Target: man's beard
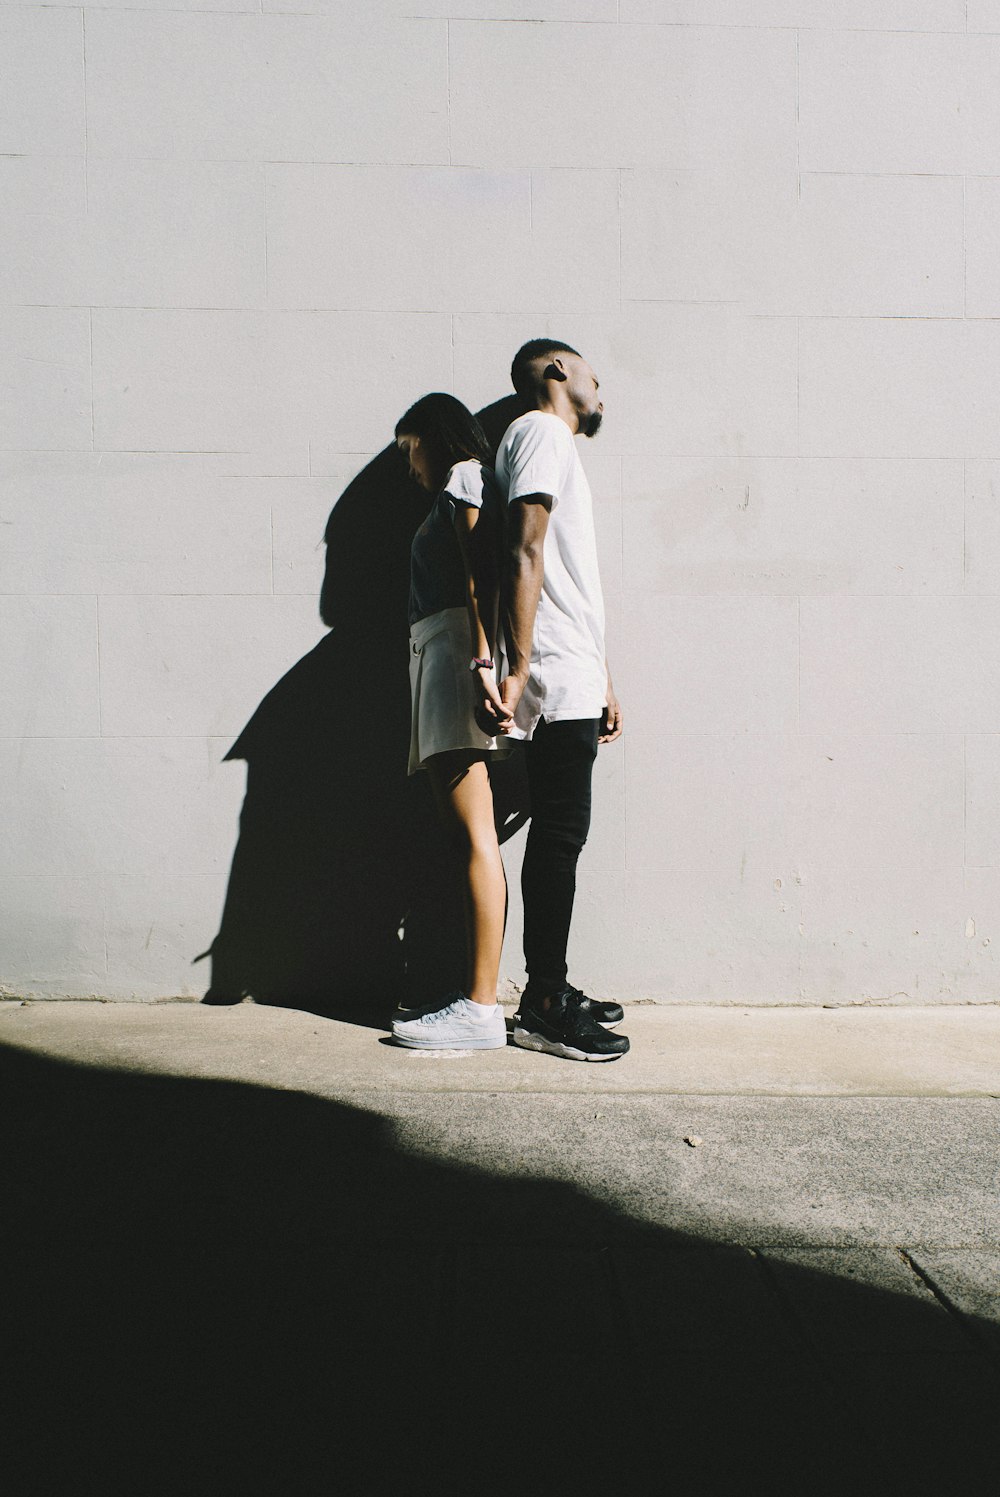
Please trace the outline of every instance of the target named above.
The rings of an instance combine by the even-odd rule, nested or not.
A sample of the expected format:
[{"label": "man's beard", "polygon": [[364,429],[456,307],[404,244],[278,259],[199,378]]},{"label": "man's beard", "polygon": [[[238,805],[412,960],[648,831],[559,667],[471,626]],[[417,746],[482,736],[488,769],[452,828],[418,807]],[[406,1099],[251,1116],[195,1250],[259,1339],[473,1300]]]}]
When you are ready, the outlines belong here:
[{"label": "man's beard", "polygon": [[602,425],[603,413],[600,411],[595,411],[581,423],[580,429],[585,436],[589,438],[594,438]]}]

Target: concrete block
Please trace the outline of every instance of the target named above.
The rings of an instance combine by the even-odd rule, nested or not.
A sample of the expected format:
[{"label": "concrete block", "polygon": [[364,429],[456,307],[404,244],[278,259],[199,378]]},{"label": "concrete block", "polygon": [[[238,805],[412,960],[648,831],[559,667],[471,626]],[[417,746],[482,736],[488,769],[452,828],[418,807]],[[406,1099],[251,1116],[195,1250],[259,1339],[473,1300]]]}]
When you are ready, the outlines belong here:
[{"label": "concrete block", "polygon": [[265,598],[121,597],[101,599],[102,729],[110,736],[237,736],[265,694],[302,654],[313,647],[323,633],[314,597]]},{"label": "concrete block", "polygon": [[0,949],[4,953],[0,970],[0,991],[3,995],[34,996],[69,993],[85,996],[104,996],[107,986],[103,889],[99,879],[89,877],[43,877],[0,874]]},{"label": "concrete block", "polygon": [[840,729],[875,733],[952,732],[994,732],[1000,730],[1000,598],[967,596],[910,598],[803,598],[801,604],[801,727],[806,733]]},{"label": "concrete block", "polygon": [[624,299],[735,303],[749,311],[795,311],[797,302],[796,286],[791,273],[799,207],[794,165],[785,161],[778,168],[765,159],[736,168],[641,169],[622,171],[622,294]]},{"label": "concrete block", "polygon": [[103,739],[99,802],[102,825],[100,844],[102,868],[105,872],[135,876],[143,880],[150,876],[227,875],[236,839],[246,777],[244,764],[221,762],[232,743],[229,738],[140,738]]},{"label": "concrete block", "polygon": [[630,956],[616,989],[634,999],[688,1002],[786,1003],[796,1001],[800,994],[799,968],[801,940],[799,891],[763,891],[740,881],[737,872],[721,881],[716,871],[694,866],[658,874],[630,869],[626,875],[626,948]]},{"label": "concrete block", "polygon": [[103,593],[269,593],[271,589],[271,541],[268,506],[251,480],[223,477],[219,458],[147,454],[12,454],[0,466],[4,487],[5,548],[0,556],[0,591],[11,593],[82,593],[90,589]]},{"label": "concrete block", "polygon": [[1000,261],[1000,178],[969,177],[965,181],[966,269],[966,313],[972,317],[997,317],[1000,313],[1000,279],[997,272]]},{"label": "concrete block", "polygon": [[834,5],[828,0],[620,0],[620,21],[625,22],[773,27],[831,30],[946,31],[965,32],[965,0],[838,0]]},{"label": "concrete block", "polygon": [[967,15],[967,29],[969,33],[1000,33],[1000,9],[997,4],[997,0],[969,0],[966,7]]},{"label": "concrete block", "polygon": [[[628,594],[623,605],[623,650],[613,662],[617,691],[630,713],[631,728],[642,733],[699,733],[784,730],[795,726],[798,676],[797,599],[777,597],[729,596],[680,597]],[[650,670],[650,651],[661,665]]]},{"label": "concrete block", "polygon": [[802,986],[814,1001],[940,1002],[994,1001],[1000,992],[1000,980],[992,945],[984,946],[977,924],[992,921],[997,889],[994,869],[976,871],[994,880],[988,892],[967,890],[961,869],[928,870],[926,866],[907,870],[905,866],[857,876],[847,871],[814,870],[801,889],[803,910]]},{"label": "concrete block", "polygon": [[[791,32],[697,28],[681,29],[620,26],[523,25],[455,20],[450,26],[452,140],[455,163],[494,166],[578,166],[583,158],[589,167],[666,166],[686,169],[728,160],[738,169],[759,161],[795,163],[795,41]],[[588,86],[567,100],[540,134],[537,123],[538,101],[548,97],[554,77],[586,78]],[[483,91],[480,77],[481,58],[491,59],[491,89]]]},{"label": "concrete block", "polygon": [[87,309],[26,306],[0,310],[0,379],[6,395],[0,415],[0,448],[89,449],[92,445],[92,396],[90,340],[90,314]]},{"label": "concrete block", "polygon": [[799,745],[793,735],[774,733],[686,733],[674,731],[667,721],[660,732],[630,730],[626,747],[629,814],[627,825],[627,865],[630,873],[679,873],[696,868],[700,876],[714,876],[722,885],[756,889],[760,899],[769,900],[776,880],[794,890],[796,817],[801,806]]},{"label": "concrete block", "polygon": [[628,821],[628,869],[678,871],[695,866],[714,873],[723,883],[737,873],[741,883],[790,898],[815,868],[874,876],[892,867],[960,868],[963,861],[963,747],[960,735],[906,735],[873,737],[773,735],[693,735],[632,733],[628,745],[629,792],[648,811]]},{"label": "concrete block", "polygon": [[252,448],[265,433],[275,433],[280,413],[268,408],[262,388],[265,332],[261,314],[244,311],[171,310],[116,310],[104,308],[93,312],[95,433],[97,446],[130,450],[192,451]]},{"label": "concrete block", "polygon": [[622,528],[621,459],[595,450],[595,441],[580,441],[581,456],[593,496],[595,526],[602,586],[606,597],[622,593]]},{"label": "concrete block", "polygon": [[905,871],[909,878],[922,868],[932,877],[937,870],[959,870],[964,859],[964,754],[962,737],[955,733],[921,733],[860,736],[838,730],[821,736],[801,736],[797,741],[797,775],[792,798],[793,830],[790,846],[792,874],[807,886],[814,870],[841,870],[846,877],[875,881]]},{"label": "concrete block", "polygon": [[217,932],[225,895],[226,879],[223,874],[201,876],[152,874],[139,880],[131,875],[107,876],[104,881],[107,914],[108,994],[114,997],[200,996],[208,987],[209,961],[197,963],[196,958],[206,952]]},{"label": "concrete block", "polygon": [[[622,461],[624,577],[627,588],[678,593],[737,592],[813,594],[962,592],[963,512],[962,462],[955,460],[920,460],[805,458],[671,459],[625,457]],[[996,561],[1000,564],[1000,530],[998,526]],[[981,570],[993,572],[988,554]]]},{"label": "concrete block", "polygon": [[819,456],[1000,457],[1000,435],[989,401],[983,400],[983,391],[994,387],[1000,377],[1000,327],[997,322],[925,319],[802,319],[799,358],[801,451]]},{"label": "concrete block", "polygon": [[91,161],[87,169],[86,199],[83,162],[16,159],[0,163],[0,173],[14,187],[14,201],[0,232],[4,252],[3,295],[9,301],[121,306],[240,307],[262,305],[264,293],[264,192],[261,168],[245,164]]},{"label": "concrete block", "polygon": [[86,149],[83,10],[40,7],[10,7],[0,11],[0,54],[4,59],[4,85],[0,102],[0,154],[80,157]]},{"label": "concrete block", "polygon": [[[516,312],[530,306],[554,314],[615,306],[620,296],[621,228],[619,214],[619,173],[579,168],[566,171],[537,168],[531,172],[531,245],[529,262],[518,267],[520,292],[505,304]],[[551,251],[558,244],[558,256]]]},{"label": "concrete block", "polygon": [[830,316],[863,315],[962,316],[963,304],[963,246],[962,181],[957,177],[898,177],[804,173],[798,191],[794,172],[759,164],[754,171],[630,171],[622,174],[622,291],[626,298],[734,302],[748,312],[801,313]]},{"label": "concrete block", "polygon": [[[811,315],[957,317],[963,312],[963,243],[962,182],[956,177],[899,177],[820,175],[804,172],[789,269],[795,309]],[[772,263],[772,278],[765,291],[766,306],[777,311],[788,310],[787,294],[774,272],[781,273],[783,257],[778,250]]]},{"label": "concrete block", "polygon": [[931,34],[847,31],[837,33],[804,31],[799,38],[800,165],[803,171],[910,173],[959,173],[969,168],[966,143],[972,123],[962,111],[973,104],[973,119],[983,103],[971,94],[967,71],[971,55],[966,37]]},{"label": "concrete block", "polygon": [[130,155],[155,159],[444,162],[448,160],[446,22],[405,18],[95,12],[88,34],[89,149],[98,156]]},{"label": "concrete block", "polygon": [[967,37],[965,89],[962,105],[965,129],[965,170],[971,174],[986,175],[1000,175],[1000,109],[1000,35],[980,35]]},{"label": "concrete block", "polygon": [[589,356],[607,393],[605,424],[616,451],[629,454],[732,456],[741,452],[769,455],[795,452],[796,368],[796,328],[793,319],[745,317],[725,307],[646,306],[626,307],[619,322],[611,325],[607,363],[598,362],[601,350]]},{"label": "concrete block", "polygon": [[284,440],[319,441],[340,452],[378,452],[391,440],[395,421],[424,392],[454,388],[450,318],[445,314],[346,311],[342,312],[275,312],[267,318],[264,367],[265,429],[273,429]]},{"label": "concrete block", "polygon": [[93,261],[88,277],[90,303],[114,306],[243,308],[263,305],[265,255],[263,174],[261,168],[236,162],[95,161],[88,168],[89,217],[88,248]]},{"label": "concrete block", "polygon": [[97,603],[93,596],[0,596],[0,677],[4,682],[3,734],[12,737],[76,737],[99,733]]},{"label": "concrete block", "polygon": [[380,310],[441,311],[488,309],[518,305],[526,263],[530,263],[531,189],[527,173],[422,168],[272,164],[267,167],[268,291],[270,306],[293,308],[375,308]]},{"label": "concrete block", "polygon": [[99,874],[102,865],[104,819],[108,808],[98,788],[102,781],[102,744],[100,738],[62,738],[0,739],[0,797],[5,807],[5,831],[0,856],[0,871],[5,875],[39,876]]},{"label": "concrete block", "polygon": [[0,303],[7,305],[22,303],[85,303],[87,299],[82,293],[84,277],[79,261],[79,240],[86,223],[86,165],[83,158],[54,158],[31,156],[0,157],[0,192],[5,208],[0,224]]},{"label": "concrete block", "polygon": [[993,593],[1000,589],[1000,463],[971,460],[965,464],[965,587],[968,592]]},{"label": "concrete block", "polygon": [[88,15],[87,42],[88,132],[89,150],[97,158],[131,157],[159,160],[174,158],[243,161],[260,159],[263,146],[261,16],[101,10]]},{"label": "concrete block", "polygon": [[968,734],[965,739],[966,760],[965,839],[965,858],[968,865],[1000,867],[1000,734]]}]

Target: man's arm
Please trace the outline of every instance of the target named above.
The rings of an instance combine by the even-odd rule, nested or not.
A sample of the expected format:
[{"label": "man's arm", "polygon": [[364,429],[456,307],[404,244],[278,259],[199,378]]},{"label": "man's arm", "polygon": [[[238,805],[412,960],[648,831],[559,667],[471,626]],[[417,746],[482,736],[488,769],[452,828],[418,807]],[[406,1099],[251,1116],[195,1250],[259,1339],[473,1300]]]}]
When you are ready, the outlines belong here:
[{"label": "man's arm", "polygon": [[535,619],[544,577],[544,541],[554,500],[552,495],[538,493],[519,498],[509,504],[503,599],[504,631],[509,673],[500,686],[501,698],[510,716],[501,726],[501,731],[509,732],[515,711],[529,676]]}]

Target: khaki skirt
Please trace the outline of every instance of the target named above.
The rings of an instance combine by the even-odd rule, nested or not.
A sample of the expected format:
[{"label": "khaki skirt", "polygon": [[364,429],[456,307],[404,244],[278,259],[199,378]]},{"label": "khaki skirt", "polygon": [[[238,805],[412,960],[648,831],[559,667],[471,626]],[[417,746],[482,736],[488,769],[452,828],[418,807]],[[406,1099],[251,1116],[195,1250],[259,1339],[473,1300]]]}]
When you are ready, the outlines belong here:
[{"label": "khaki skirt", "polygon": [[430,756],[457,749],[469,749],[502,755],[509,752],[509,746],[482,732],[475,720],[478,683],[469,668],[471,656],[468,615],[465,608],[454,608],[433,614],[411,626],[409,665],[412,711],[408,773],[424,768]]}]

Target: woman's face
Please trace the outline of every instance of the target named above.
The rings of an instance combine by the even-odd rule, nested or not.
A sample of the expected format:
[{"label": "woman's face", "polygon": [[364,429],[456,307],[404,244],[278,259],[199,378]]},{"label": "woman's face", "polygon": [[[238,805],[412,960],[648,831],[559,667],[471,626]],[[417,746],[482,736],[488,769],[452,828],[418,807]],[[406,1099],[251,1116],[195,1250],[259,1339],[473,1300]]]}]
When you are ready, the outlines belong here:
[{"label": "woman's face", "polygon": [[408,461],[410,476],[425,490],[431,491],[436,487],[431,465],[426,447],[419,436],[402,432],[397,439],[397,446]]}]

